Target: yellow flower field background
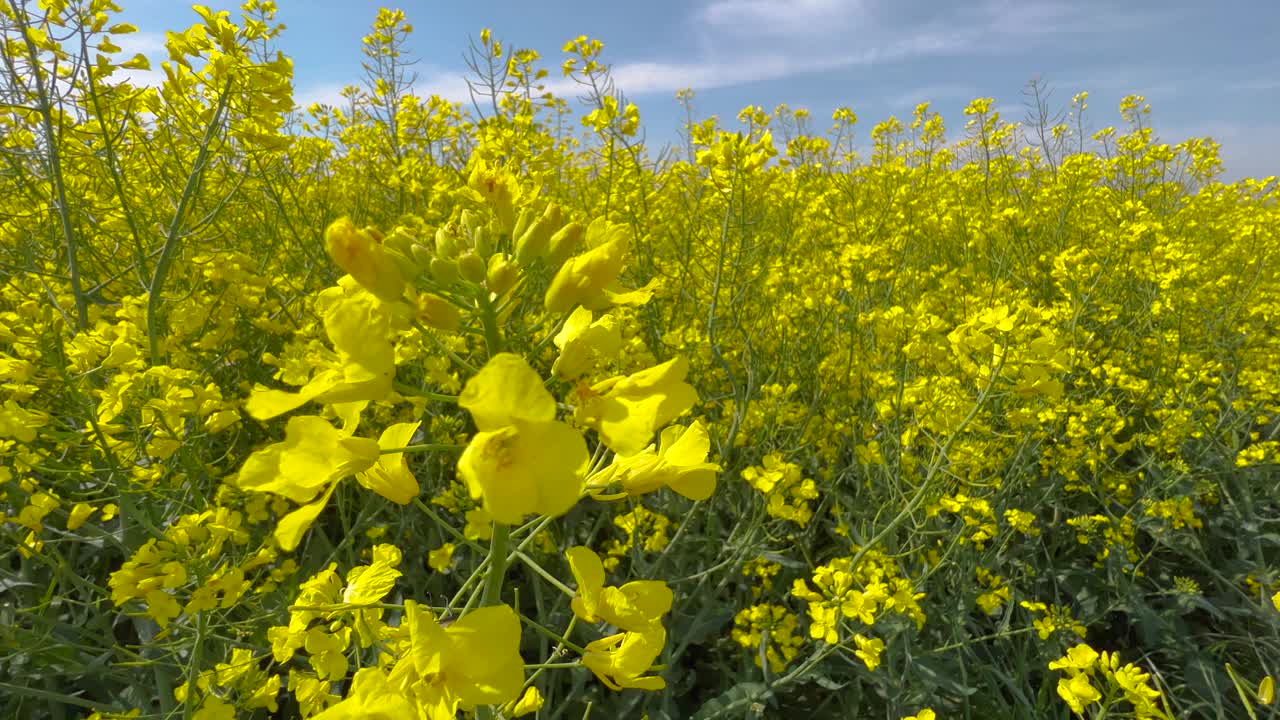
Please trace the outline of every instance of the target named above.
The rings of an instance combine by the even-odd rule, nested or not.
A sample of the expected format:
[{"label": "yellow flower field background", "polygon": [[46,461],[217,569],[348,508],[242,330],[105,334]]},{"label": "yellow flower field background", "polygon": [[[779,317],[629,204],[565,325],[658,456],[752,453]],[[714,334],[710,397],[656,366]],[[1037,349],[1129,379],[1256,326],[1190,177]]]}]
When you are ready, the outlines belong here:
[{"label": "yellow flower field background", "polygon": [[[368,81],[331,106],[296,107],[273,2],[248,0],[238,14],[194,7],[194,26],[167,34],[164,63],[119,52],[127,26],[110,0],[2,0],[0,159],[0,715],[16,718],[651,718],[1251,718],[1277,718],[1273,677],[1280,669],[1280,197],[1275,177],[1224,184],[1214,141],[1162,142],[1144,98],[1129,96],[1101,130],[1086,93],[1015,123],[978,98],[951,129],[929,105],[870,126],[846,108],[827,118],[785,106],[701,119],[693,93],[679,93],[689,121],[674,148],[648,145],[640,111],[613,82],[602,42],[579,36],[551,60],[482,32],[472,42],[472,103],[412,94],[405,14],[383,9],[362,44]],[[575,83],[576,97],[545,92],[552,75]],[[129,82],[141,70],[163,71],[154,88]]]}]

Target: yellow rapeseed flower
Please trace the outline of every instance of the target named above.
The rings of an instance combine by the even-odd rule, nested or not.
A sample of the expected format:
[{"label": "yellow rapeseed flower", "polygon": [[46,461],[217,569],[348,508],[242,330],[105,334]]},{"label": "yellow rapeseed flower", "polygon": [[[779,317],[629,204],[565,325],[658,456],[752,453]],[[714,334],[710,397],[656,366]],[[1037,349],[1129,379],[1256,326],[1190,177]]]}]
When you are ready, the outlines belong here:
[{"label": "yellow rapeseed flower", "polygon": [[589,486],[601,487],[617,481],[628,495],[636,496],[655,491],[665,486],[685,497],[697,501],[707,500],[714,491],[720,466],[706,461],[710,448],[710,441],[706,428],[699,419],[687,426],[672,425],[662,430],[657,451],[651,446],[636,454],[628,456],[618,455],[608,468],[589,479]]},{"label": "yellow rapeseed flower", "polygon": [[628,688],[648,690],[659,690],[666,687],[665,680],[658,676],[645,675],[661,653],[665,644],[665,630],[658,624],[645,632],[628,632],[615,634],[590,643],[586,647],[586,653],[582,659],[582,664],[592,671],[600,681],[613,690]]},{"label": "yellow rapeseed flower", "polygon": [[574,380],[591,370],[599,358],[615,356],[621,349],[621,331],[612,315],[606,315],[593,321],[591,311],[580,306],[569,316],[560,332],[552,339],[561,352],[552,367],[552,374],[566,380]]},{"label": "yellow rapeseed flower", "polygon": [[629,376],[617,376],[578,391],[579,401],[575,416],[579,423],[597,430],[606,446],[624,456],[638,453],[651,443],[654,433],[692,407],[698,400],[698,395],[692,386],[685,381],[689,366],[687,359],[679,357]]},{"label": "yellow rapeseed flower", "polygon": [[568,548],[566,556],[579,589],[571,604],[574,615],[588,623],[606,622],[626,631],[648,631],[655,625],[660,625],[662,616],[672,609],[673,593],[664,581],[645,580],[629,582],[620,587],[604,586],[605,570],[602,561],[594,551],[584,546]]},{"label": "yellow rapeseed flower", "polygon": [[458,461],[458,471],[473,498],[483,501],[484,508],[498,523],[517,524],[529,513],[556,516],[566,513],[580,498],[589,456],[584,438],[569,425],[555,420],[556,401],[543,386],[541,377],[520,357],[506,352],[495,356],[465,385],[458,403],[470,412],[480,432],[474,436]]},{"label": "yellow rapeseed flower", "polygon": [[276,539],[282,549],[291,550],[296,548],[302,536],[325,507],[339,480],[370,468],[380,460],[380,449],[376,441],[355,437],[332,426],[328,420],[315,416],[295,416],[287,423],[285,440],[254,452],[245,462],[235,480],[236,485],[243,490],[276,494],[304,505],[279,520],[275,533]]}]

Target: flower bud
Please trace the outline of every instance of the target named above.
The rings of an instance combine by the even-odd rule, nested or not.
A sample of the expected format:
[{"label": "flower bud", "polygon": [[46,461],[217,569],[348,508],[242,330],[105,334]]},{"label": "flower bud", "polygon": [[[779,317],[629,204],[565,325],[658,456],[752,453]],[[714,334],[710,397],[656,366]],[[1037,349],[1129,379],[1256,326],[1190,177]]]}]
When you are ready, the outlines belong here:
[{"label": "flower bud", "polygon": [[521,209],[512,234],[513,239],[519,239],[525,232],[534,219],[532,208],[526,207]]},{"label": "flower bud", "polygon": [[437,229],[435,237],[436,251],[437,255],[446,259],[453,259],[457,257],[458,253],[458,244],[454,233],[450,231],[449,226],[442,226]]},{"label": "flower bud", "polygon": [[532,223],[521,237],[517,241],[515,250],[517,263],[522,266],[527,267],[540,257],[547,253],[552,232],[551,222],[545,217],[540,217]]},{"label": "flower bud", "polygon": [[548,261],[553,268],[557,268],[576,252],[585,234],[585,226],[578,222],[570,222],[563,227],[550,238],[549,245],[549,254]]},{"label": "flower bud", "polygon": [[430,263],[435,259],[429,248],[419,243],[413,243],[410,248],[410,255],[413,259],[421,268],[425,268],[429,267]]},{"label": "flower bud", "polygon": [[461,231],[464,237],[474,237],[476,229],[481,225],[480,220],[477,214],[468,209],[464,209],[461,214],[460,223],[461,227]]},{"label": "flower bud", "polygon": [[458,281],[460,275],[458,265],[455,261],[437,257],[429,261],[429,270],[432,276],[437,282],[446,287],[449,287]]},{"label": "flower bud", "polygon": [[458,263],[459,272],[463,279],[472,283],[480,283],[485,281],[487,272],[486,264],[478,255],[473,252],[469,251],[460,256]]},{"label": "flower bud", "polygon": [[407,279],[415,278],[421,270],[411,257],[394,249],[384,246],[384,251],[388,258],[390,258],[400,272],[401,276]]},{"label": "flower bud", "polygon": [[449,332],[454,332],[458,329],[460,322],[460,314],[457,308],[444,299],[436,295],[424,293],[417,296],[417,319],[429,327]]},{"label": "flower bud", "polygon": [[486,278],[486,284],[489,290],[498,295],[504,294],[514,286],[518,278],[518,274],[516,268],[503,253],[495,253],[490,257]]},{"label": "flower bud", "polygon": [[326,230],[324,237],[326,250],[335,263],[366,289],[382,300],[390,302],[399,300],[404,291],[405,281],[397,264],[388,254],[379,241],[381,234],[369,229],[358,229],[349,218],[343,217],[331,224]]},{"label": "flower bud", "polygon": [[388,249],[394,250],[407,257],[411,254],[411,247],[416,241],[414,235],[405,226],[397,226],[383,241],[383,245]]},{"label": "flower bud", "polygon": [[494,243],[492,234],[487,226],[478,226],[473,233],[473,243],[475,252],[482,257],[487,257],[494,252]]}]

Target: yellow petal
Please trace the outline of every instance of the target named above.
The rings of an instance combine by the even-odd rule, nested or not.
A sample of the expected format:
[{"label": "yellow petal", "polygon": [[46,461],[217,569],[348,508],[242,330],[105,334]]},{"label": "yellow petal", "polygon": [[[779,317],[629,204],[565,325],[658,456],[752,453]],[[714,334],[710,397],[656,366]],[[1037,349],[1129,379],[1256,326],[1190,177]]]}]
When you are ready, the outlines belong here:
[{"label": "yellow petal", "polygon": [[366,605],[379,602],[393,589],[397,578],[401,577],[401,572],[385,562],[375,562],[371,565],[352,568],[348,574],[347,585],[343,593],[342,602],[357,605]]},{"label": "yellow petal", "polygon": [[247,458],[236,479],[237,486],[247,491],[275,493],[301,503],[310,501],[327,485],[341,478],[367,468],[377,461],[379,453],[377,443],[368,439],[351,437],[333,427],[326,419],[314,416],[295,416],[287,423],[285,440],[253,453]]},{"label": "yellow petal", "polygon": [[273,535],[282,550],[290,552],[297,548],[303,535],[310,527],[324,509],[337,486],[336,482],[318,499],[295,510],[279,520]]},{"label": "yellow petal", "polygon": [[389,323],[380,301],[368,292],[356,292],[335,297],[322,313],[326,333],[343,360],[345,380],[356,383],[384,378],[389,381],[394,372],[394,348],[388,337]]},{"label": "yellow petal", "polygon": [[644,305],[650,301],[655,291],[662,283],[657,277],[644,286],[630,291],[618,292],[608,289],[603,292],[605,304],[618,305],[629,305],[633,306]]},{"label": "yellow petal", "polygon": [[579,307],[566,322],[562,331],[555,336],[554,341],[561,351],[552,368],[553,374],[564,379],[572,380],[591,370],[598,358],[616,355],[621,348],[621,332],[613,316],[606,315],[593,322],[591,310]]},{"label": "yellow petal", "polygon": [[622,455],[634,455],[649,445],[656,430],[669,423],[696,403],[698,398],[694,388],[683,380],[689,367],[686,359],[680,357],[621,379],[614,378],[598,384],[591,389],[592,394],[583,401],[578,409],[578,419],[584,424],[596,429],[607,446]]},{"label": "yellow petal", "polygon": [[600,591],[604,588],[605,576],[605,569],[599,556],[589,548],[584,546],[576,546],[568,549],[565,554],[577,586],[577,593],[572,604],[573,611],[585,622],[596,622]]},{"label": "yellow petal", "polygon": [[336,369],[319,372],[310,381],[297,392],[290,392],[258,386],[254,388],[245,404],[246,411],[255,419],[264,420],[273,418],[291,411],[343,384],[342,373]]},{"label": "yellow petal", "polygon": [[403,692],[399,692],[392,688],[384,671],[374,666],[358,670],[353,679],[351,688],[343,701],[312,717],[312,720],[399,720],[416,717],[417,713]]},{"label": "yellow petal", "polygon": [[507,703],[518,698],[524,682],[524,664],[519,652],[521,630],[518,616],[509,606],[499,605],[474,610],[451,625],[445,631],[449,639],[450,655],[446,681],[452,691],[466,703],[473,705]]},{"label": "yellow petal", "polygon": [[[408,466],[407,459],[403,453],[390,453],[380,455],[376,464],[368,470],[357,475],[357,480],[361,485],[398,504],[407,505],[420,493],[420,486]],[[383,450],[401,448],[409,445],[421,423],[401,423],[390,426],[379,436],[378,445]]]},{"label": "yellow petal", "polygon": [[608,231],[610,240],[582,254],[570,259],[561,267],[553,278],[544,299],[546,309],[553,313],[564,312],[577,305],[587,305],[597,303],[604,298],[604,291],[616,282],[622,269],[625,256],[630,244],[630,239],[625,228],[612,225]]},{"label": "yellow petal", "polygon": [[710,498],[716,489],[718,465],[715,469],[698,469],[681,472],[668,483],[671,489],[682,496],[694,501],[704,501]]},{"label": "yellow petal", "polygon": [[467,382],[458,400],[458,404],[470,412],[478,429],[482,431],[492,431],[521,420],[528,422],[546,422],[554,419],[556,407],[555,398],[545,389],[542,379],[521,356],[509,353],[501,353],[491,358],[480,371]]}]

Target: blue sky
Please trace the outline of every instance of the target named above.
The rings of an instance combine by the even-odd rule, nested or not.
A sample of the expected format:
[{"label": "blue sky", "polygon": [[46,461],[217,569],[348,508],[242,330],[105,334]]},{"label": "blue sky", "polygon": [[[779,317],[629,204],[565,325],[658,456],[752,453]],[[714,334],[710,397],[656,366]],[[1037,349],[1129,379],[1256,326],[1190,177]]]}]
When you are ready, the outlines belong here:
[{"label": "blue sky", "polygon": [[[602,40],[619,87],[639,106],[651,146],[676,140],[683,117],[673,94],[682,87],[693,87],[698,115],[719,115],[728,122],[745,105],[808,107],[823,124],[833,108],[847,104],[858,113],[863,132],[892,113],[905,118],[917,102],[929,99],[955,132],[963,125],[961,110],[973,97],[992,96],[1007,119],[1023,118],[1022,92],[1028,80],[1042,76],[1055,89],[1054,100],[1064,104],[1078,90],[1089,90],[1092,128],[1118,124],[1117,101],[1127,93],[1144,94],[1153,106],[1154,126],[1165,141],[1206,134],[1221,142],[1228,177],[1280,175],[1280,1],[1272,0],[971,0],[953,3],[936,0],[650,0],[641,3],[491,0],[419,2],[399,4],[415,27],[410,47],[420,60],[418,91],[462,99],[466,42],[484,26],[509,45],[537,49],[556,78],[564,41],[582,33]],[[287,25],[279,47],[295,61],[295,97],[299,103],[335,99],[341,86],[360,81],[360,42],[382,3],[359,0],[279,0],[279,20]],[[182,29],[199,20],[186,3],[172,0],[121,0],[123,18],[141,28],[127,49],[162,59],[163,30]],[[235,2],[208,2],[212,8],[235,10]]]}]

